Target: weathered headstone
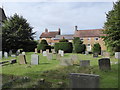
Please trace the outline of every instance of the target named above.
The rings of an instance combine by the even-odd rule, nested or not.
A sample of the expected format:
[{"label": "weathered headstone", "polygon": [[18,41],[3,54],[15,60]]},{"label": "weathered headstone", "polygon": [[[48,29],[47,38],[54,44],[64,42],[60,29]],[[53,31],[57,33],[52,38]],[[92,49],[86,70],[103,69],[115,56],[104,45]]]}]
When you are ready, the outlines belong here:
[{"label": "weathered headstone", "polygon": [[90,66],[90,60],[80,60],[80,65],[81,67],[85,67]]},{"label": "weathered headstone", "polygon": [[37,52],[37,48],[35,48],[35,55]]},{"label": "weathered headstone", "polygon": [[61,51],[61,55],[63,58],[64,54],[64,51]]},{"label": "weathered headstone", "polygon": [[19,64],[27,64],[25,55],[21,54],[19,54],[18,58]]},{"label": "weathered headstone", "polygon": [[7,58],[8,58],[8,53],[6,52],[4,52],[4,57]]},{"label": "weathered headstone", "polygon": [[25,55],[25,52],[22,52],[23,55]]},{"label": "weathered headstone", "polygon": [[56,54],[55,49],[51,49],[52,53],[55,54],[55,52]]},{"label": "weathered headstone", "polygon": [[110,53],[108,52],[103,52],[103,57],[106,58],[110,58]]},{"label": "weathered headstone", "polygon": [[43,56],[47,56],[47,52],[45,51],[43,51]]},{"label": "weathered headstone", "polygon": [[40,52],[41,53],[43,53],[41,49]]},{"label": "weathered headstone", "polygon": [[2,51],[0,51],[0,59],[2,59]]},{"label": "weathered headstone", "polygon": [[73,64],[77,64],[78,62],[78,56],[76,55],[71,55],[71,57]]},{"label": "weathered headstone", "polygon": [[61,50],[58,50],[58,54],[61,54]]},{"label": "weathered headstone", "polygon": [[61,59],[61,54],[56,54],[56,59],[59,60]]},{"label": "weathered headstone", "polygon": [[93,52],[93,57],[98,57],[98,53],[96,51],[94,54]]},{"label": "weathered headstone", "polygon": [[99,75],[89,74],[84,74],[76,73],[72,73],[69,75],[70,79],[70,88],[99,88]]},{"label": "weathered headstone", "polygon": [[31,57],[31,64],[34,65],[38,65],[39,63],[39,56],[36,54],[32,54]]},{"label": "weathered headstone", "polygon": [[47,55],[47,59],[50,60],[54,59],[53,58],[53,54],[52,53],[48,53]]},{"label": "weathered headstone", "polygon": [[73,65],[72,60],[73,59],[67,58],[62,58],[60,61],[60,65],[67,66]]},{"label": "weathered headstone", "polygon": [[115,57],[116,59],[120,59],[120,52],[115,52]]},{"label": "weathered headstone", "polygon": [[108,58],[103,58],[98,60],[99,65],[99,69],[104,70],[110,70],[111,68],[110,59]]},{"label": "weathered headstone", "polygon": [[12,50],[9,51],[9,56],[13,55],[12,54]]}]

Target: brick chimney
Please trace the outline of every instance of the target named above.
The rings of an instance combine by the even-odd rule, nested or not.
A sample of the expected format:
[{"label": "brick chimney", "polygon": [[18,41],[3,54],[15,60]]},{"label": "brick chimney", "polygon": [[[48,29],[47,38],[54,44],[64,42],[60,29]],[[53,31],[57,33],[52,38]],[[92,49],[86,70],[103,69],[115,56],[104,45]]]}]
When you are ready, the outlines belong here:
[{"label": "brick chimney", "polygon": [[61,35],[61,29],[60,28],[58,29],[59,35]]},{"label": "brick chimney", "polygon": [[46,27],[45,32],[46,33],[48,33],[48,29]]},{"label": "brick chimney", "polygon": [[79,27],[75,26],[75,31],[79,31],[78,30],[77,28]]}]

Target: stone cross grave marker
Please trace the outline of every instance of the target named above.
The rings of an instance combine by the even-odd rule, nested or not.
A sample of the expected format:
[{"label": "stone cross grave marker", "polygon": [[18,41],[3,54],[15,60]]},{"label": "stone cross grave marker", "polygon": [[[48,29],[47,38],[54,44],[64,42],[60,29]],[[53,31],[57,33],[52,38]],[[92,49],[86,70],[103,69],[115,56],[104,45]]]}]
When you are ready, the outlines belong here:
[{"label": "stone cross grave marker", "polygon": [[2,51],[0,51],[0,59],[2,59]]},{"label": "stone cross grave marker", "polygon": [[99,68],[101,70],[110,70],[111,68],[110,59],[108,58],[103,58],[98,60]]},{"label": "stone cross grave marker", "polygon": [[50,60],[54,59],[53,58],[53,54],[52,53],[48,53],[47,55],[47,59]]},{"label": "stone cross grave marker", "polygon": [[35,54],[38,53],[37,50],[37,48],[35,48]]},{"label": "stone cross grave marker", "polygon": [[8,58],[8,53],[6,52],[4,52],[4,57],[7,58]]},{"label": "stone cross grave marker", "polygon": [[31,64],[34,65],[38,65],[39,63],[39,56],[36,54],[32,54],[31,57]]},{"label": "stone cross grave marker", "polygon": [[70,58],[62,58],[60,61],[60,65],[67,66],[73,65],[72,59]]},{"label": "stone cross grave marker", "polygon": [[90,60],[80,60],[80,65],[81,67],[85,67],[90,66]]},{"label": "stone cross grave marker", "polygon": [[43,56],[47,56],[47,52],[45,51],[43,51]]},{"label": "stone cross grave marker", "polygon": [[78,62],[78,56],[76,55],[71,55],[71,57],[73,64],[77,64]]},{"label": "stone cross grave marker", "polygon": [[25,52],[22,52],[23,55],[25,55]]},{"label": "stone cross grave marker", "polygon": [[115,52],[115,57],[116,59],[120,59],[120,52]]},{"label": "stone cross grave marker", "polygon": [[89,74],[73,73],[70,73],[69,77],[70,79],[70,88],[99,88],[99,75]]},{"label": "stone cross grave marker", "polygon": [[21,54],[19,54],[18,58],[19,64],[27,64],[25,55]]}]

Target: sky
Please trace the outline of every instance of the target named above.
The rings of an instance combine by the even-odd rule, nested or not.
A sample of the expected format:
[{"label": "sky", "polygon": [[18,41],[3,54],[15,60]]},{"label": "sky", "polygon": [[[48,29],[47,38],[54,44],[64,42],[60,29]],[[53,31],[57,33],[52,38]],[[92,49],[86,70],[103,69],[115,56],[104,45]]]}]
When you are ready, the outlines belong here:
[{"label": "sky", "polygon": [[108,13],[108,11],[112,10],[113,4],[113,2],[4,2],[6,3],[2,3],[3,8],[7,17],[12,16],[16,13],[19,15],[20,15],[27,19],[27,20],[33,28],[33,31],[37,31],[35,40],[36,39],[38,40],[42,32],[44,32],[45,28],[46,28],[50,31],[57,31],[59,27],[61,30],[62,34],[73,34],[75,30],[74,27],[74,26],[78,26],[78,30],[93,29],[99,29],[103,28],[104,24],[104,23],[106,20],[106,14],[104,13]]}]

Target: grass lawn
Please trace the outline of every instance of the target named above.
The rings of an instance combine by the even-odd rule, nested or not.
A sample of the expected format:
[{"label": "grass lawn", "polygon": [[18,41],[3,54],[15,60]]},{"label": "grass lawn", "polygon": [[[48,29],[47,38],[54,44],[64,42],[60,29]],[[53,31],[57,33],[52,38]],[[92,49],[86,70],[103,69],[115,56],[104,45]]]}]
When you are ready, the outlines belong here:
[{"label": "grass lawn", "polygon": [[[18,63],[14,64],[10,64],[2,67],[2,71],[1,75],[3,76],[3,87],[6,88],[69,88],[69,77],[68,79],[69,73],[78,73],[95,74],[100,75],[100,88],[118,88],[118,64],[113,64],[116,62],[118,62],[118,60],[113,57],[111,57],[112,67],[111,65],[112,69],[109,71],[103,71],[99,70],[98,65],[98,59],[103,58],[100,56],[97,58],[93,58],[92,55],[89,55],[77,54],[79,58],[79,60],[91,60],[90,64],[92,65],[90,67],[82,68],[84,67],[79,67],[79,62],[78,65],[68,66],[60,66],[59,63],[60,63],[59,60],[46,60],[48,59],[40,54],[37,54],[40,56],[39,61],[39,65],[30,65],[31,58],[31,54],[33,54],[33,52],[28,52],[30,53],[26,53],[27,64],[25,65],[19,65]],[[71,57],[69,56],[73,54],[65,54],[64,58],[65,57]],[[13,58],[9,57],[8,59],[11,59]],[[3,59],[3,60],[7,60],[7,59]],[[2,61],[1,59],[0,62]]]}]

